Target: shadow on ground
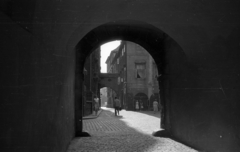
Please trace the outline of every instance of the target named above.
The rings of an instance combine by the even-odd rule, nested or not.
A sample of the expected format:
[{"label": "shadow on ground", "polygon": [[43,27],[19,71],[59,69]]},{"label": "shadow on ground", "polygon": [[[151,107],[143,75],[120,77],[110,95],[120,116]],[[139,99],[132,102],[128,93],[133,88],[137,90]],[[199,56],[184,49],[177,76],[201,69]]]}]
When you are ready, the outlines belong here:
[{"label": "shadow on ground", "polygon": [[71,143],[69,147],[67,152],[93,151],[117,151],[121,152],[132,151],[144,152],[151,151],[160,151],[164,152],[166,151],[170,151],[174,152],[174,148],[177,151],[191,152],[195,151],[187,147],[168,138],[155,137],[150,134],[145,133],[133,128],[134,127],[121,120],[125,118],[124,116],[116,116],[112,111],[108,110],[104,110],[97,119],[88,119],[83,121],[83,125],[84,131],[88,132],[92,137],[87,137],[75,138]]}]

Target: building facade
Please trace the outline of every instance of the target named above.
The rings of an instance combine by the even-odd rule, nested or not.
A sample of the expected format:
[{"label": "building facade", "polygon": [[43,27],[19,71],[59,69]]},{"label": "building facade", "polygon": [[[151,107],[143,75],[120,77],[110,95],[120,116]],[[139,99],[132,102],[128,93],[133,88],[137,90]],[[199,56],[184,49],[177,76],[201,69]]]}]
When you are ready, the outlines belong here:
[{"label": "building facade", "polygon": [[[91,114],[92,114],[94,106],[93,107],[94,100],[93,102],[93,98],[95,95],[100,99],[100,91],[99,83],[100,65],[100,47],[99,47],[92,53],[86,61],[84,67],[84,81],[83,92],[84,96],[82,96],[83,100],[83,115],[85,116]],[[99,105],[101,105],[101,100],[100,100],[99,101]]]},{"label": "building facade", "polygon": [[[107,66],[109,73],[118,73],[118,86],[116,92],[116,94],[120,99],[124,108],[128,110],[135,110],[136,101],[143,102],[143,110],[152,110],[152,102],[156,99],[159,103],[159,90],[158,83],[157,79],[158,73],[157,67],[153,59],[149,53],[142,47],[138,44],[127,41],[122,41],[119,47],[112,52],[106,62],[109,65]],[[113,99],[114,97],[111,89],[108,89],[109,98]],[[111,101],[112,104],[112,99]]]},{"label": "building facade", "polygon": [[[116,68],[116,64],[115,64],[114,60],[113,60],[119,49],[119,47],[118,47],[112,51],[111,52],[107,59],[105,63],[106,63],[107,67],[107,73],[118,73]],[[113,104],[114,97],[116,96],[116,90],[113,90],[113,88],[107,88],[107,107],[111,107],[115,106]]]}]

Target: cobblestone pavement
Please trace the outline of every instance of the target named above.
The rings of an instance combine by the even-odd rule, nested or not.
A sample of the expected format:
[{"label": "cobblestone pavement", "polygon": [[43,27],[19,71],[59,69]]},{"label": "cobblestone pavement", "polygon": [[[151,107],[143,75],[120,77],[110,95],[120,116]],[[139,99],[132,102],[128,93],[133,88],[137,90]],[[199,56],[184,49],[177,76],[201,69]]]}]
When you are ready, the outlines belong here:
[{"label": "cobblestone pavement", "polygon": [[114,115],[114,110],[110,108],[104,108],[98,118],[85,120],[83,122],[83,130],[91,134],[91,137],[87,137],[75,138],[71,143],[67,151],[68,152],[198,152],[180,143],[174,141],[168,138],[155,137],[151,135],[153,131],[159,130],[160,126],[160,113],[153,114],[153,112],[149,111],[140,112],[128,111],[122,110],[119,117]]}]

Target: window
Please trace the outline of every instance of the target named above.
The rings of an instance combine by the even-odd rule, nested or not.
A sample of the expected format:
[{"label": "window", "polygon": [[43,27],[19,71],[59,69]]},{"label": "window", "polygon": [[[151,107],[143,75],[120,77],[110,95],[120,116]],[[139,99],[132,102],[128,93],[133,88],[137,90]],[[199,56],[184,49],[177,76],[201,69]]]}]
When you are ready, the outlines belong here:
[{"label": "window", "polygon": [[120,77],[118,77],[118,86],[120,83]]},{"label": "window", "polygon": [[125,46],[124,44],[122,51],[122,57],[124,55],[125,51]]},{"label": "window", "polygon": [[114,69],[113,73],[118,73],[116,64],[114,64]]},{"label": "window", "polygon": [[117,58],[117,64],[119,64],[119,58]]},{"label": "window", "polygon": [[136,75],[135,77],[138,78],[142,79],[145,78],[145,74],[146,64],[145,62],[143,63],[135,63]]}]

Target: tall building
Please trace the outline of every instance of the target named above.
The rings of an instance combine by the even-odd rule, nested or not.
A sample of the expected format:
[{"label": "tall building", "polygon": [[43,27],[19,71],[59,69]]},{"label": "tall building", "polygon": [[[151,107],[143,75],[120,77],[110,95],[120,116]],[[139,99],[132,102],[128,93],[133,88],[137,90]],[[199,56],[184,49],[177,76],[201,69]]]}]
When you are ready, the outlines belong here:
[{"label": "tall building", "polygon": [[[92,113],[93,111],[93,97],[96,95],[100,99],[100,92],[99,83],[100,65],[100,47],[99,47],[92,53],[86,61],[84,67],[84,81],[83,92],[84,96],[82,96],[83,100],[83,115],[88,115]],[[99,105],[101,105],[101,101],[99,100]]]},{"label": "tall building", "polygon": [[[115,56],[118,51],[119,47],[118,47],[112,51],[111,52],[105,63],[106,63],[107,67],[107,73],[117,73],[116,69],[116,65],[113,61],[113,60]],[[113,102],[115,95],[116,97],[116,91],[118,90],[114,90],[111,88],[107,88],[107,107],[113,107]]]},{"label": "tall building", "polygon": [[[135,110],[135,104],[137,100],[143,103],[143,109],[148,110],[152,109],[152,102],[156,99],[159,103],[159,90],[157,78],[158,72],[157,67],[153,59],[149,53],[142,47],[138,44],[127,41],[122,41],[120,46],[112,52],[106,62],[108,65],[108,73],[118,73],[118,85],[115,96],[118,96],[120,99],[124,108],[128,110]],[[108,88],[108,97],[112,99],[113,97],[112,90]],[[112,100],[107,101],[112,103]]]}]

